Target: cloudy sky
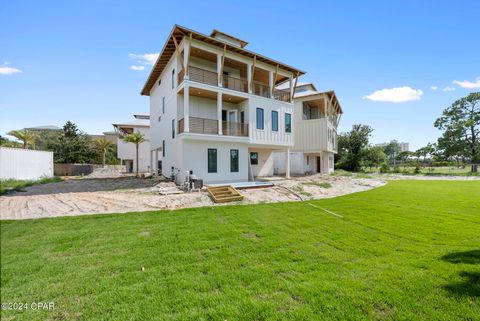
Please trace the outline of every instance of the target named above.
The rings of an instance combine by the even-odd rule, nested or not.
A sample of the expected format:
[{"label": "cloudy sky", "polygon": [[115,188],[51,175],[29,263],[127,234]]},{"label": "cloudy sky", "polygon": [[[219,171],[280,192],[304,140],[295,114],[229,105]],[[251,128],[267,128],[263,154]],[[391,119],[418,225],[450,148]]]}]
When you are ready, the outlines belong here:
[{"label": "cloudy sky", "polygon": [[335,90],[344,110],[339,131],[346,131],[355,123],[369,124],[375,129],[372,141],[376,143],[393,139],[410,142],[414,149],[436,140],[439,134],[432,123],[452,101],[480,89],[479,1],[439,1],[434,2],[420,1],[274,1],[222,1],[218,2],[200,1],[168,1],[104,1],[1,1],[0,6],[0,135],[10,130],[41,125],[61,125],[68,120],[76,122],[80,128],[90,133],[98,133],[112,129],[111,123],[130,119],[132,112],[149,111],[148,97],[140,97],[140,91],[156,56],[175,23],[206,33],[216,28],[248,41],[248,49],[307,71],[302,80],[314,82],[320,90]]}]

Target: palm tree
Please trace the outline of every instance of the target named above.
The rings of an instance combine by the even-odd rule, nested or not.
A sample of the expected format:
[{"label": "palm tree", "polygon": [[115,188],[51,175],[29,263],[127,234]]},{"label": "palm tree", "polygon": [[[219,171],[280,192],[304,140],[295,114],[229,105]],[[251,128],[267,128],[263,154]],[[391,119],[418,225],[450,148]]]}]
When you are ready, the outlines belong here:
[{"label": "palm tree", "polygon": [[139,145],[143,142],[145,141],[144,135],[142,134],[138,131],[135,132],[127,135],[123,137],[124,142],[133,143],[136,145],[136,176],[138,176],[139,168]]},{"label": "palm tree", "polygon": [[14,130],[7,133],[7,135],[13,136],[14,137],[21,141],[22,141],[23,145],[24,150],[25,149],[30,145],[34,145],[38,137],[38,134],[34,132],[30,131],[23,129],[25,130]]},{"label": "palm tree", "polygon": [[94,143],[95,148],[102,152],[102,164],[104,168],[105,166],[106,159],[106,155],[107,151],[111,148],[112,144],[113,146],[112,142],[104,138],[101,138],[93,140],[93,145]]}]

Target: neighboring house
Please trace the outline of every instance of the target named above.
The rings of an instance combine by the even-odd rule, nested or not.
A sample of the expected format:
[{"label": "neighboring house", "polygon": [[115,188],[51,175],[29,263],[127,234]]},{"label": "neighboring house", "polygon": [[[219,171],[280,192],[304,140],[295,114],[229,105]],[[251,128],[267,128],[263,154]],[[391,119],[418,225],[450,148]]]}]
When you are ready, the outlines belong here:
[{"label": "neighboring house", "polygon": [[[175,25],[164,46],[143,88],[141,95],[150,96],[152,170],[168,177],[175,173],[177,182],[184,181],[186,171],[191,171],[206,183],[240,181],[246,181],[255,177],[273,175],[273,151],[286,151],[294,145],[293,133],[294,129],[292,96],[296,81],[303,71],[245,49],[247,42],[214,29],[210,36],[179,26]],[[277,85],[288,83],[285,90],[278,90]],[[286,163],[290,162],[286,153]],[[284,171],[289,175],[288,169]]]},{"label": "neighboring house", "polygon": [[49,131],[53,132],[57,132],[62,131],[62,128],[52,125],[45,125],[43,126],[38,126],[26,128],[24,128],[24,130],[40,132],[49,132]]},{"label": "neighboring house", "polygon": [[136,168],[136,148],[135,144],[125,142],[122,138],[126,135],[137,131],[144,135],[145,141],[139,145],[139,172],[151,172],[150,143],[150,125],[149,114],[145,113],[139,113],[133,115],[135,119],[129,122],[113,124],[114,129],[117,134],[117,157],[121,160],[121,164],[125,165],[128,172],[135,172]]},{"label": "neighboring house", "polygon": [[[399,152],[406,152],[410,151],[409,148],[409,143],[407,142],[398,142],[399,150],[400,148]],[[382,143],[378,144],[375,144],[376,147],[385,147],[389,145],[391,143]]]},{"label": "neighboring house", "polygon": [[117,145],[118,136],[117,132],[113,131],[107,131],[109,132],[104,132],[101,134],[91,134],[87,135],[93,140],[98,139],[104,139],[108,140],[114,144]]},{"label": "neighboring house", "polygon": [[[337,152],[337,128],[342,112],[341,108],[334,91],[319,92],[312,83],[301,83],[299,82],[296,87],[294,97],[294,145],[291,149],[290,156],[291,161],[290,170],[292,174],[302,175],[308,173],[316,173],[329,174],[334,171],[334,156]],[[285,157],[284,153],[275,153],[274,160],[275,174],[281,174],[285,172]],[[283,89],[281,85],[279,88]]]}]

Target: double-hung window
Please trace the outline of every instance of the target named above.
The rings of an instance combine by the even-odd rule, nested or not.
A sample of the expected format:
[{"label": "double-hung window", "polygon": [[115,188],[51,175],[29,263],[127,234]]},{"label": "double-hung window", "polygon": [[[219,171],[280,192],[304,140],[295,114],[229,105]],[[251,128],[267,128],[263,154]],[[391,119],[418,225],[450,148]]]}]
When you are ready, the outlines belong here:
[{"label": "double-hung window", "polygon": [[230,152],[230,171],[233,172],[239,172],[239,150],[237,149],[231,149]]},{"label": "double-hung window", "polygon": [[263,130],[264,128],[264,110],[261,108],[257,108],[256,111],[256,128],[259,129]]},{"label": "double-hung window", "polygon": [[278,112],[276,111],[272,111],[272,131],[278,131]]},{"label": "double-hung window", "polygon": [[208,149],[207,162],[208,160],[208,173],[216,173],[217,171],[217,149]]},{"label": "double-hung window", "polygon": [[291,114],[289,113],[285,113],[285,132],[290,133],[291,133]]}]

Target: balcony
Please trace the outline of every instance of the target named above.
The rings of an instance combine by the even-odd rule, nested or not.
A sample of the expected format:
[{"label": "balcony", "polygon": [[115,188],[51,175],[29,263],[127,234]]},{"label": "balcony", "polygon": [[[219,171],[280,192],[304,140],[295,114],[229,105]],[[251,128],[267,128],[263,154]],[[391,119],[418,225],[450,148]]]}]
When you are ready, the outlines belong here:
[{"label": "balcony", "polygon": [[[273,98],[280,101],[286,102],[290,102],[290,92],[288,91],[275,89],[273,97],[271,97],[270,88],[267,84],[253,80],[253,88],[252,93],[255,95],[267,98]],[[189,80],[214,86],[218,86],[218,73],[200,68],[196,67],[190,66],[188,67],[189,73]],[[222,87],[236,91],[245,93],[249,93],[248,83],[249,83],[247,79],[234,77],[227,75],[222,75]],[[178,84],[181,84],[184,79],[185,75],[183,70],[178,73]]]},{"label": "balcony", "polygon": [[[218,135],[218,120],[214,119],[209,119],[194,117],[189,117],[189,132],[192,133]],[[231,136],[248,137],[248,124],[242,123],[222,121],[222,134],[226,136]],[[178,133],[180,134],[184,132],[184,120],[183,118],[178,121]]]}]

